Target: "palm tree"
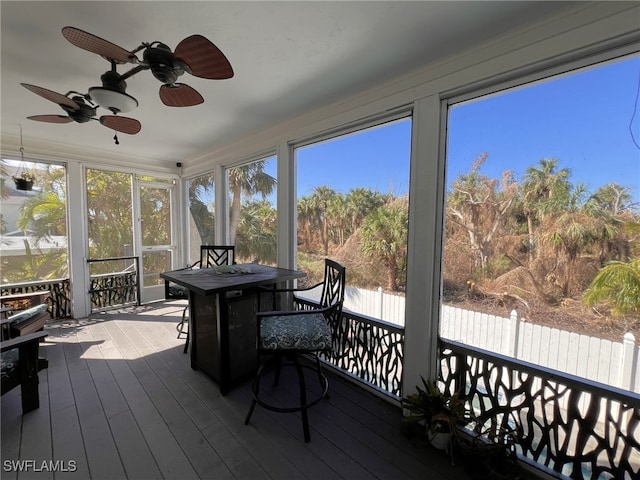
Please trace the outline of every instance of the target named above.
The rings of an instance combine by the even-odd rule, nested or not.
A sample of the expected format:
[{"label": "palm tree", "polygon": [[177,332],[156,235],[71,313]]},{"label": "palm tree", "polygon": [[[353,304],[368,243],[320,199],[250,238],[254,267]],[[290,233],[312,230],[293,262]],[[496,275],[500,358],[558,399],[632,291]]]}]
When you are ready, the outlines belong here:
[{"label": "palm tree", "polygon": [[328,229],[329,225],[329,221],[328,217],[329,213],[329,207],[333,198],[337,194],[334,190],[325,185],[325,186],[316,187],[313,192],[311,199],[312,204],[318,215],[321,226],[320,234],[325,256],[328,255],[329,235]]},{"label": "palm tree", "polygon": [[535,243],[535,226],[547,212],[558,206],[562,200],[566,198],[570,188],[569,178],[571,174],[570,170],[566,168],[557,171],[559,160],[556,158],[540,159],[538,167],[534,166],[529,167],[526,171],[522,188],[523,192],[523,198],[522,202],[527,224],[529,251],[529,262],[533,261],[534,257],[539,255]]},{"label": "palm tree", "polygon": [[354,188],[345,197],[347,213],[350,221],[350,233],[355,232],[360,226],[364,218],[372,211],[381,206],[385,203],[386,199],[380,192],[371,190],[366,188]]},{"label": "palm tree", "polygon": [[565,297],[569,296],[573,270],[573,266],[585,247],[595,244],[602,243],[615,236],[618,232],[617,221],[611,215],[606,215],[584,200],[588,194],[585,184],[579,183],[569,193],[564,209],[546,217],[540,229],[541,237],[544,243],[550,244],[558,254],[564,255],[567,261],[566,271],[562,284],[562,290]]},{"label": "palm tree", "polygon": [[276,261],[276,249],[277,213],[275,209],[268,200],[252,200],[242,206],[241,213],[241,219],[239,223],[236,238],[236,258],[245,259],[250,262],[255,262],[275,265]]},{"label": "palm tree", "polygon": [[584,297],[585,303],[589,306],[593,306],[601,302],[606,301],[611,303],[613,307],[612,312],[615,316],[620,316],[629,315],[640,316],[640,258],[629,262],[613,261],[600,270],[585,293]]},{"label": "palm tree", "polygon": [[310,197],[303,197],[298,200],[297,206],[298,222],[298,236],[302,238],[302,244],[304,247],[304,251],[310,252],[313,239],[313,230],[314,224],[318,216],[316,210],[314,203]]},{"label": "palm tree", "polygon": [[364,254],[371,259],[383,262],[387,273],[387,289],[397,292],[399,283],[398,279],[401,274],[399,266],[404,264],[406,256],[406,251],[408,228],[408,201],[406,197],[388,203],[378,208],[364,219],[361,232],[362,236],[361,248]]},{"label": "palm tree", "polygon": [[[66,220],[65,170],[61,168],[55,168],[51,165],[45,170],[39,171],[38,178],[44,188],[24,202],[17,223],[18,228],[25,232],[30,231],[37,247],[42,240],[48,240],[53,236],[66,236]],[[68,276],[67,250],[63,246],[35,254],[25,238],[26,259],[21,268],[21,280],[33,279],[58,278]]]},{"label": "palm tree", "polygon": [[240,220],[241,198],[243,193],[250,196],[258,194],[264,199],[273,192],[276,186],[276,179],[264,171],[267,160],[265,159],[229,169],[229,189],[232,195],[231,204],[229,235],[229,241],[233,245],[235,241],[238,224]]},{"label": "palm tree", "polygon": [[204,198],[213,198],[215,187],[214,174],[208,174],[196,178],[190,181],[188,190],[189,202],[189,207],[191,218],[198,232],[201,244],[215,244],[214,230],[215,220],[215,211],[213,202],[207,204]]},{"label": "palm tree", "polygon": [[66,235],[66,202],[56,194],[52,192],[43,191],[30,198],[24,203],[17,225],[23,231],[31,230],[37,242],[44,239],[47,239],[53,235]]},{"label": "palm tree", "polygon": [[344,245],[347,234],[348,225],[347,218],[347,206],[344,195],[338,193],[332,198],[327,212],[328,222],[330,229],[330,235],[335,243],[340,246]]}]

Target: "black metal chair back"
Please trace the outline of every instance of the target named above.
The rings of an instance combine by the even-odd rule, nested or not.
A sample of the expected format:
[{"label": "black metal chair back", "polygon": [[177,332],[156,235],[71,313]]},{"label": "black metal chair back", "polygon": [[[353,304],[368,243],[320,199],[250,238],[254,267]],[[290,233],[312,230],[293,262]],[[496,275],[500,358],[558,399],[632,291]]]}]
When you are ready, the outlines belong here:
[{"label": "black metal chair back", "polygon": [[[200,250],[200,260],[189,267],[189,269],[197,267],[202,268],[235,264],[235,250],[234,246],[205,245],[201,245]],[[178,338],[181,338],[181,335],[186,335],[186,340],[184,349],[184,353],[187,353],[189,345],[189,334],[186,325],[189,306],[188,305],[184,308],[181,321],[177,324],[176,328],[178,332]],[[171,287],[169,282],[165,281],[165,293],[166,298],[184,298],[188,298],[188,292],[182,286],[183,296],[179,297],[178,294],[174,294],[170,297]]]},{"label": "black metal chair back", "polygon": [[200,264],[201,268],[226,265],[231,265],[235,264],[235,250],[234,246],[206,245],[201,245],[200,250],[201,253],[200,258]]},{"label": "black metal chair back", "polygon": [[320,303],[321,308],[333,306],[341,311],[344,299],[346,270],[344,266],[330,259],[325,259],[324,280]]}]

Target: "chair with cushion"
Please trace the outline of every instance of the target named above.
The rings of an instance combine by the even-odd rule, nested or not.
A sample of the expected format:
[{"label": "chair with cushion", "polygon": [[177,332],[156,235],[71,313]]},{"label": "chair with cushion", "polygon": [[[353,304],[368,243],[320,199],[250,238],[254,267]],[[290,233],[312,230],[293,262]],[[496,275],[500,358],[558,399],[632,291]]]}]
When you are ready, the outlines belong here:
[{"label": "chair with cushion", "polygon": [[[296,310],[260,312],[257,315],[257,347],[259,356],[266,356],[267,360],[260,365],[252,385],[252,400],[244,425],[248,425],[256,405],[278,412],[301,412],[305,442],[310,442],[310,434],[307,410],[328,395],[328,381],[321,368],[321,364],[318,354],[332,351],[333,337],[341,318],[345,287],[345,267],[334,261],[325,258],[324,281],[312,287],[301,289],[282,289],[273,292],[292,292]],[[276,367],[274,385],[278,385],[281,366],[295,366],[299,385],[299,404],[292,406],[281,406],[270,403],[260,396],[260,383],[267,366],[274,363]],[[314,288],[322,284],[322,292],[318,307],[310,308],[297,300],[295,293]],[[316,371],[322,393],[314,398],[308,399],[304,372],[304,368]],[[300,355],[311,356],[312,364],[300,362]]]},{"label": "chair with cushion", "polygon": [[1,358],[1,394],[3,395],[19,385],[21,389],[22,405],[23,414],[39,408],[38,372],[48,366],[48,360],[38,357],[39,344],[48,334],[44,332],[35,332],[0,342]]},{"label": "chair with cushion", "polygon": [[[229,265],[235,264],[235,251],[234,246],[201,245],[200,250],[200,260],[184,269],[203,268],[208,268],[216,266]],[[165,298],[170,299],[188,299],[188,289],[182,286],[165,280]],[[176,326],[178,333],[178,338],[185,334],[186,340],[184,349],[184,353],[188,353],[189,341],[187,318],[187,314],[189,307],[188,304],[183,311],[181,320]]]}]

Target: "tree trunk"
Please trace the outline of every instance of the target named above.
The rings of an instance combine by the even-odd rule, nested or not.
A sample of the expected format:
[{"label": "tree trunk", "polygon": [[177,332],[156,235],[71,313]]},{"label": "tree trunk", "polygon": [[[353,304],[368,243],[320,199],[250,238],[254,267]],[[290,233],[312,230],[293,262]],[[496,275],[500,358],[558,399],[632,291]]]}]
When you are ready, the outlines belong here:
[{"label": "tree trunk", "polygon": [[538,257],[539,252],[535,252],[535,258],[534,255],[535,246],[534,241],[534,236],[533,217],[531,212],[526,212],[527,222],[528,235],[529,253],[528,251],[529,264],[531,265],[534,259]]},{"label": "tree trunk", "polygon": [[397,264],[395,255],[390,255],[387,262],[388,266],[388,281],[387,288],[391,291],[398,291],[397,274]]}]

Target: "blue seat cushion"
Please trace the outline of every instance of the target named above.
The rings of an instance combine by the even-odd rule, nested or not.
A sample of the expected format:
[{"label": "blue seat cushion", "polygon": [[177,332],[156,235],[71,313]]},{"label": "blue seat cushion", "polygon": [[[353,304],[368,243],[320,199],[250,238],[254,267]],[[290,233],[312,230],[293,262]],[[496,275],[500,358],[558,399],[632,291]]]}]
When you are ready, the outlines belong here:
[{"label": "blue seat cushion", "polygon": [[26,323],[39,316],[46,312],[48,308],[48,304],[44,303],[24,310],[10,317],[9,318],[12,327],[19,327],[21,324]]},{"label": "blue seat cushion", "polygon": [[186,287],[177,284],[171,283],[169,286],[169,295],[173,298],[188,298],[188,290]]},{"label": "blue seat cushion", "polygon": [[331,331],[322,313],[307,313],[309,314],[285,315],[276,315],[261,318],[259,348],[263,350],[297,350],[318,351],[331,349]]}]

